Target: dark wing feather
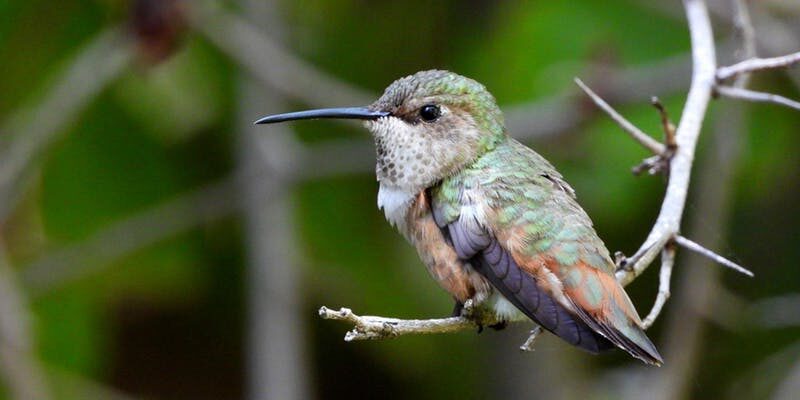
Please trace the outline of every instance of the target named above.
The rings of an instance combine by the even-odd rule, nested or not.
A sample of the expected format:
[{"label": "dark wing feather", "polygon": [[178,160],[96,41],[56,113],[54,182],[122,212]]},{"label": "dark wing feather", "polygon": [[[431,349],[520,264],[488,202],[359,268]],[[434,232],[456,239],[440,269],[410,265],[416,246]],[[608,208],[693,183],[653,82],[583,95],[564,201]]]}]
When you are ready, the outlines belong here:
[{"label": "dark wing feather", "polygon": [[460,218],[448,224],[441,215],[437,216],[437,210],[434,206],[434,218],[460,258],[468,262],[496,288],[501,294],[527,316],[547,330],[553,333],[569,343],[593,353],[612,348],[613,344],[559,304],[539,286],[535,277],[521,269],[513,258],[490,233],[474,221],[465,220]]},{"label": "dark wing feather", "polygon": [[580,318],[595,330],[626,351],[635,357],[649,364],[656,365],[660,365],[663,361],[655,347],[646,336],[638,330],[633,329],[631,334],[638,340],[635,341],[621,332],[611,325],[599,322],[579,307],[575,307]]}]

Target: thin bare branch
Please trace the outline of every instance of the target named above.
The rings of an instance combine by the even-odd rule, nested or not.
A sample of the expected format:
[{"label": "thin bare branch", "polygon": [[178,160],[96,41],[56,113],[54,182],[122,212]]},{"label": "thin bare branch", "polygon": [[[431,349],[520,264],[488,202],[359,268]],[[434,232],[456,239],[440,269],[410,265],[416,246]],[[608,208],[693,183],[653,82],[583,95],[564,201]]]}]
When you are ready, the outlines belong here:
[{"label": "thin bare branch", "polygon": [[800,62],[800,52],[777,57],[765,58],[752,58],[730,66],[719,68],[716,74],[717,80],[724,81],[740,74],[770,69],[783,68],[789,67]]},{"label": "thin bare branch", "polygon": [[697,243],[677,234],[674,239],[677,244],[683,247],[706,257],[717,263],[737,271],[750,277],[754,276],[753,272],[719,255]]},{"label": "thin bare branch", "polygon": [[626,132],[635,140],[654,154],[661,154],[665,151],[665,146],[654,139],[634,125],[620,114],[582,82],[578,77],[573,80],[592,100],[596,105],[604,111]]},{"label": "thin bare branch", "polygon": [[792,108],[796,110],[800,110],[800,102],[779,95],[768,93],[755,91],[742,88],[727,86],[717,86],[715,90],[720,95],[731,98],[755,102],[761,102],[772,103]]},{"label": "thin bare branch", "polygon": [[677,150],[670,164],[669,180],[659,216],[647,238],[639,249],[617,273],[617,278],[623,283],[629,283],[644,271],[670,239],[678,233],[686,201],[696,145],[715,82],[716,59],[713,35],[706,5],[702,0],[684,0],[691,40],[693,65],[692,81],[686,103],[676,132]]},{"label": "thin bare branch", "polygon": [[323,306],[319,310],[320,318],[350,322],[355,325],[354,329],[348,332],[345,337],[345,341],[388,339],[411,334],[435,334],[456,332],[476,328],[476,324],[473,320],[463,317],[454,317],[422,320],[389,318],[373,316],[359,316],[355,314],[348,308],[342,308],[336,311]]},{"label": "thin bare branch", "polygon": [[642,323],[642,327],[646,329],[650,327],[659,316],[666,302],[670,296],[670,281],[675,259],[675,248],[671,245],[666,245],[662,251],[662,261],[659,279],[659,287],[657,296],[654,305]]}]

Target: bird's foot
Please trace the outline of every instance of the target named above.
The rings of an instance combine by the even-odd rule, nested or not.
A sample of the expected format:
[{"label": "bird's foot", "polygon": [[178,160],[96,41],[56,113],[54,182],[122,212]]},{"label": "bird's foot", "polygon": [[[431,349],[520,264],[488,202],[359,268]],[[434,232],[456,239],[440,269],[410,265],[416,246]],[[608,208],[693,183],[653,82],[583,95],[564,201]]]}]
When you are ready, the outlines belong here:
[{"label": "bird's foot", "polygon": [[[485,317],[481,311],[475,305],[474,301],[472,299],[468,299],[463,303],[457,301],[454,307],[453,314],[454,318],[459,316],[473,321],[478,326],[477,333],[482,333],[485,325]],[[494,326],[490,325],[488,326],[492,327]]]},{"label": "bird's foot", "polygon": [[614,262],[616,266],[616,271],[624,270],[628,271],[632,270],[633,263],[631,263],[629,258],[625,256],[625,254],[620,251],[616,251],[614,254]]},{"label": "bird's foot", "polygon": [[456,301],[452,312],[450,317],[459,317],[463,316],[464,308],[464,303],[459,302],[461,301]]},{"label": "bird's foot", "polygon": [[461,305],[461,312],[460,316],[471,320],[478,321],[479,317],[477,308],[472,299],[468,299]]}]

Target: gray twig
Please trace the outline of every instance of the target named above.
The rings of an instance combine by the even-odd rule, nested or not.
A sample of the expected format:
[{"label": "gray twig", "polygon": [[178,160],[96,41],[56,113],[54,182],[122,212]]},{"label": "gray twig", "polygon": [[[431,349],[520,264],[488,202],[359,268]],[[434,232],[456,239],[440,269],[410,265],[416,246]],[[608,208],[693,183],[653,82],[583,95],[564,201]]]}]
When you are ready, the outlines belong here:
[{"label": "gray twig", "polygon": [[606,102],[582,82],[578,77],[573,80],[592,100],[596,105],[604,111],[626,132],[635,140],[654,154],[662,154],[665,150],[665,146],[638,128],[615,110]]},{"label": "gray twig", "polygon": [[463,316],[444,318],[419,320],[413,319],[402,319],[373,316],[361,316],[357,315],[347,308],[342,308],[336,311],[323,306],[319,310],[320,318],[344,321],[354,324],[354,329],[348,332],[345,337],[345,341],[384,339],[394,338],[402,335],[417,334],[437,334],[454,332],[476,328],[476,322]]},{"label": "gray twig", "polygon": [[677,234],[674,238],[675,242],[681,246],[687,249],[695,252],[708,258],[717,263],[737,271],[750,277],[755,276],[752,272],[745,268],[723,257],[695,242]]},{"label": "gray twig", "polygon": [[659,279],[659,284],[658,293],[654,305],[642,323],[642,327],[646,329],[650,327],[659,316],[666,302],[670,296],[670,281],[675,259],[675,248],[671,245],[666,245],[662,251],[662,261]]},{"label": "gray twig", "polygon": [[756,102],[764,102],[778,104],[798,110],[800,110],[800,102],[778,95],[769,93],[761,92],[730,86],[717,86],[715,89],[717,93],[723,96],[731,98]]},{"label": "gray twig", "polygon": [[719,68],[716,74],[716,79],[720,81],[724,81],[730,78],[743,73],[747,73],[769,69],[784,68],[800,62],[800,52],[777,57],[765,58],[751,58],[733,65]]}]

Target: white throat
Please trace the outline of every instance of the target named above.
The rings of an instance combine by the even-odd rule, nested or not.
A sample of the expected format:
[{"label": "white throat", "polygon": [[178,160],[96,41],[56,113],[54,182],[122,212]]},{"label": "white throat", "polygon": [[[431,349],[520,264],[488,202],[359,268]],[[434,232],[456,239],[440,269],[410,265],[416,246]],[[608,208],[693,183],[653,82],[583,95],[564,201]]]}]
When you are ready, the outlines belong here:
[{"label": "white throat", "polygon": [[377,203],[379,209],[383,209],[387,220],[394,226],[398,228],[401,232],[405,232],[406,224],[406,215],[409,208],[414,199],[416,193],[409,190],[386,185],[382,181],[380,184]]}]

